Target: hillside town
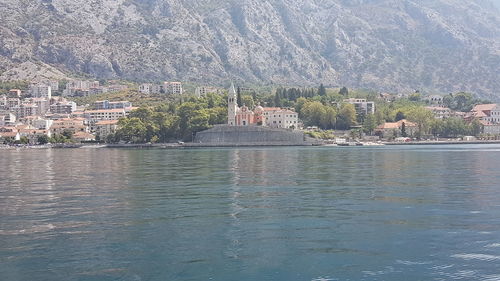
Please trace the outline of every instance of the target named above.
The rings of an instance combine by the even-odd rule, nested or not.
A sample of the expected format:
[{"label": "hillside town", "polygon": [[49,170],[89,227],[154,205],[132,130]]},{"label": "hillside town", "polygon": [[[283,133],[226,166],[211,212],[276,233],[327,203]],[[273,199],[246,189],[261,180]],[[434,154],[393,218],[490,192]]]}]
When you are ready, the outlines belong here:
[{"label": "hillside town", "polygon": [[[198,132],[220,124],[231,126],[259,126],[287,130],[301,130],[311,137],[325,139],[346,139],[402,142],[416,139],[421,140],[452,136],[467,139],[496,139],[500,134],[500,106],[492,103],[471,104],[471,109],[466,111],[456,110],[466,106],[455,103],[455,109],[449,107],[451,97],[436,95],[428,96],[380,93],[370,99],[350,96],[344,87],[329,100],[322,84],[317,93],[312,90],[277,89],[275,96],[261,97],[240,94],[245,88],[232,86],[227,90],[211,86],[198,86],[192,94],[185,91],[181,82],[148,83],[135,86],[113,83],[103,86],[99,81],[77,80],[68,81],[61,90],[60,81],[47,80],[30,84],[27,90],[11,89],[0,96],[0,145],[41,145],[50,143],[163,142],[188,139]],[[148,128],[156,126],[159,133],[162,127],[154,124],[147,125],[140,109],[127,100],[97,100],[89,104],[79,105],[73,100],[82,97],[98,96],[128,90],[146,95],[158,95],[168,97],[181,97],[179,107],[166,112],[162,117],[165,122],[175,123],[177,133],[153,135],[150,131],[149,136],[137,137],[141,134],[147,135]],[[213,104],[215,98],[218,105],[204,109],[196,104],[209,98]],[[131,125],[137,117],[147,128],[139,130]],[[460,126],[467,128],[455,128],[448,133],[445,127]],[[197,120],[206,113],[208,116],[206,122]],[[411,100],[417,101],[424,106],[414,107]],[[156,114],[153,109],[146,114]],[[166,127],[163,131],[173,130]]]}]

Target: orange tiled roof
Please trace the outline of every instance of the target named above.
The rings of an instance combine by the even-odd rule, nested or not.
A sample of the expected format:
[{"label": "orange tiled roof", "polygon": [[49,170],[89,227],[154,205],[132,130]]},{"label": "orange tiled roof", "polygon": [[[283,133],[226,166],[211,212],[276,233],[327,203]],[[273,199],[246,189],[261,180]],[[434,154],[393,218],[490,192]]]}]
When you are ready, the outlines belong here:
[{"label": "orange tiled roof", "polygon": [[471,110],[474,112],[490,111],[494,109],[497,105],[498,104],[479,104],[481,105],[477,105]]},{"label": "orange tiled roof", "polygon": [[377,129],[383,129],[381,130],[390,129],[399,129],[401,126],[402,128],[402,123],[405,123],[405,126],[408,127],[416,127],[418,126],[414,123],[408,121],[404,119],[397,122],[387,122],[384,124],[378,126]]},{"label": "orange tiled roof", "polygon": [[104,120],[97,122],[96,125],[113,125],[118,124],[119,120]]},{"label": "orange tiled roof", "polygon": [[11,137],[13,138],[17,136],[18,133],[16,132],[0,132],[0,137],[4,138]]}]

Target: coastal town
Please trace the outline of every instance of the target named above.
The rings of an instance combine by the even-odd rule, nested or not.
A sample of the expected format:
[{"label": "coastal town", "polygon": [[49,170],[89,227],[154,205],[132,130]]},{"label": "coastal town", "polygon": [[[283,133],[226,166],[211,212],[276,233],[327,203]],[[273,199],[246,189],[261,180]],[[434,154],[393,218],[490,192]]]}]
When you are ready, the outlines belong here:
[{"label": "coastal town", "polygon": [[[466,93],[443,95],[423,95],[417,92],[408,94],[386,93],[353,94],[345,87],[337,89],[321,86],[317,89],[277,88],[273,94],[258,94],[250,88],[237,87],[233,84],[227,89],[211,86],[199,86],[190,92],[186,91],[181,82],[166,82],[155,84],[134,84],[109,81],[104,85],[98,81],[84,80],[57,81],[43,80],[28,85],[25,89],[5,89],[0,95],[0,144],[6,146],[62,144],[145,143],[181,143],[194,141],[197,133],[217,126],[244,127],[262,127],[286,131],[301,131],[308,139],[315,139],[322,144],[343,144],[347,142],[401,142],[438,140],[496,140],[500,134],[500,105],[484,102]],[[136,106],[128,100],[100,99],[86,104],[76,103],[83,98],[106,97],[109,93],[126,92],[139,95],[159,97],[165,101],[151,106]]]}]

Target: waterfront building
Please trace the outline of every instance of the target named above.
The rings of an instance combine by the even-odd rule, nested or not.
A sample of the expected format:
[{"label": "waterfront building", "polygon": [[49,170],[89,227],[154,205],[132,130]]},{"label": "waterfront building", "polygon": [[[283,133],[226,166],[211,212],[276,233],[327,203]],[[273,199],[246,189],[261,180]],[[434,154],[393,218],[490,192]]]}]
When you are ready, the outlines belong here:
[{"label": "waterfront building", "polygon": [[118,128],[118,124],[119,120],[103,120],[96,123],[95,124],[95,131],[97,136],[98,134],[101,139],[105,139],[108,135],[113,134]]},{"label": "waterfront building", "polygon": [[275,128],[298,129],[300,126],[298,117],[298,113],[289,109],[285,109],[274,107],[270,107],[266,108],[263,108],[263,118],[265,126]]},{"label": "waterfront building", "polygon": [[396,138],[402,136],[403,127],[403,123],[404,125],[407,136],[411,136],[415,134],[417,132],[418,128],[417,124],[411,122],[404,119],[397,122],[387,122],[383,124],[378,126],[375,130],[375,134],[384,138],[388,138],[392,137]]},{"label": "waterfront building", "polygon": [[476,118],[482,121],[486,121],[487,123],[496,124],[500,123],[500,107],[496,104],[482,104],[474,106],[467,118],[470,119]]},{"label": "waterfront building", "polygon": [[6,126],[4,127],[0,126],[0,144],[9,139],[16,141],[19,141],[21,136],[20,135],[17,128],[12,126]]},{"label": "waterfront building", "polygon": [[228,125],[235,126],[264,126],[272,128],[298,129],[300,126],[298,116],[296,112],[289,109],[285,109],[276,107],[269,107],[265,108],[259,105],[252,111],[246,106],[238,107],[236,100],[237,96],[234,84],[232,84],[228,96]]},{"label": "waterfront building", "polygon": [[81,131],[82,132],[77,132],[73,134],[72,139],[77,142],[84,142],[95,141],[96,138],[95,135],[94,135],[90,133]]},{"label": "waterfront building", "polygon": [[33,128],[30,125],[30,127],[22,129],[19,130],[20,137],[25,137],[29,140],[29,144],[36,144],[38,143],[38,139],[42,136],[46,136],[50,138],[52,135],[50,130],[41,130]]},{"label": "waterfront building", "polygon": [[89,131],[89,127],[87,126],[86,121],[84,118],[62,118],[64,119],[54,120],[50,128],[50,131],[54,134],[61,134],[65,131],[69,131],[73,133],[80,132],[87,132]]}]

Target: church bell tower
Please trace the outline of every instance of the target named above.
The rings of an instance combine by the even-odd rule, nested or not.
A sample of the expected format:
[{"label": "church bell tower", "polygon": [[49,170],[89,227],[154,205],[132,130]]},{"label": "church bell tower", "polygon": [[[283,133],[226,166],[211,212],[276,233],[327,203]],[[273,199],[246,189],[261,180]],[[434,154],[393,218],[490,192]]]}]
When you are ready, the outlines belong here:
[{"label": "church bell tower", "polygon": [[236,101],[237,97],[236,91],[233,83],[231,83],[231,87],[228,94],[228,125],[235,126],[236,126],[236,114],[238,106]]}]

